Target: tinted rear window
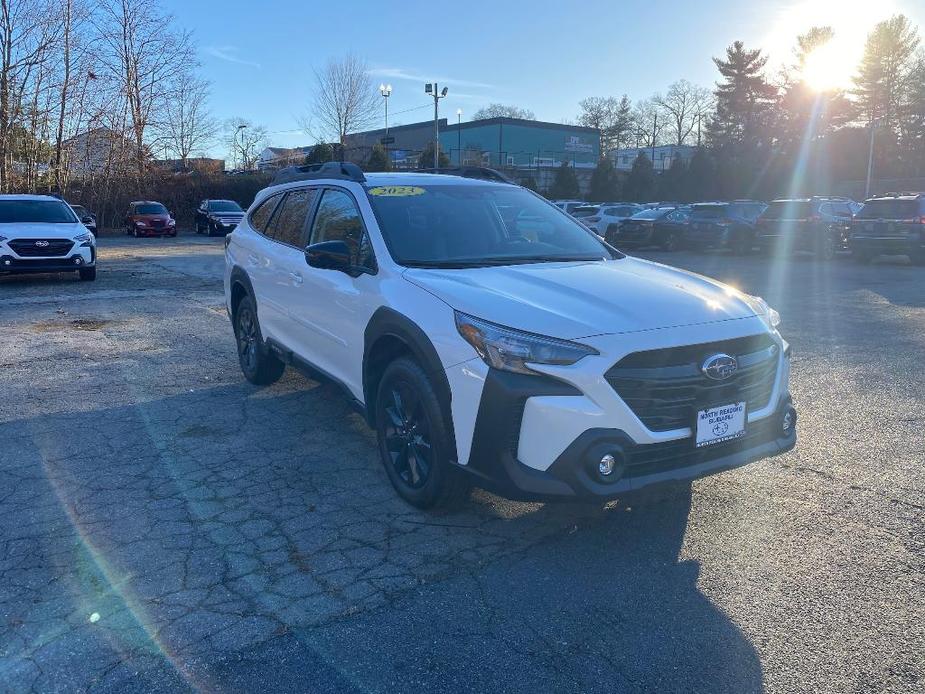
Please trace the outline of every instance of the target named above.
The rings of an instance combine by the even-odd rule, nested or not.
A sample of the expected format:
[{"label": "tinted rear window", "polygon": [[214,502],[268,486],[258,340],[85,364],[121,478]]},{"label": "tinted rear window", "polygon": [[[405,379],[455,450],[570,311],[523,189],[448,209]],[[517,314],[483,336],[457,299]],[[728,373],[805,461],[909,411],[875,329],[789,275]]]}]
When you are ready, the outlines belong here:
[{"label": "tinted rear window", "polygon": [[572,215],[577,218],[589,217],[594,215],[598,213],[599,208],[593,207],[581,207],[573,210]]},{"label": "tinted rear window", "polygon": [[0,202],[0,223],[73,223],[78,221],[70,207],[65,203],[56,201],[30,200],[5,200]]},{"label": "tinted rear window", "polygon": [[871,219],[911,219],[919,216],[920,205],[919,201],[915,200],[874,200],[865,203],[856,217]]},{"label": "tinted rear window", "polygon": [[652,220],[659,219],[669,214],[674,208],[654,208],[656,209],[646,210],[633,215],[631,219],[640,220]]},{"label": "tinted rear window", "polygon": [[762,215],[763,219],[804,219],[809,216],[814,212],[814,203],[806,201],[776,201],[771,203]]},{"label": "tinted rear window", "polygon": [[728,206],[724,205],[697,205],[692,208],[691,215],[691,219],[718,219],[728,217]]}]

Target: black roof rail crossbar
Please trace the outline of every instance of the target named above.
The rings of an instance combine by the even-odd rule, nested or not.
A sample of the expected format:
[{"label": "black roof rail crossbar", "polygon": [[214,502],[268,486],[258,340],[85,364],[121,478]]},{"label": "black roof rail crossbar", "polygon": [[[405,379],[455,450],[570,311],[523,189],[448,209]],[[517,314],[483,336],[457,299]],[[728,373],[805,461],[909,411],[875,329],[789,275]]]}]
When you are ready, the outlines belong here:
[{"label": "black roof rail crossbar", "polygon": [[415,171],[419,173],[427,173],[453,175],[468,178],[508,183],[513,183],[513,181],[496,170],[488,167],[465,166],[429,168],[420,168]]},{"label": "black roof rail crossbar", "polygon": [[287,167],[280,170],[276,175],[273,181],[273,185],[296,181],[318,179],[334,179],[347,180],[364,184],[366,178],[359,166],[350,162],[324,162],[326,163]]}]

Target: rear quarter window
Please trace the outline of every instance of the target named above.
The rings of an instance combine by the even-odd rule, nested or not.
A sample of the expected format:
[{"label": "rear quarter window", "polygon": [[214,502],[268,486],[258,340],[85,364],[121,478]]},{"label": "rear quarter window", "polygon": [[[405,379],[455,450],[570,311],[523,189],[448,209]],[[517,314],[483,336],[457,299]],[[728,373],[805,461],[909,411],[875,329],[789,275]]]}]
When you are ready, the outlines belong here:
[{"label": "rear quarter window", "polygon": [[277,194],[269,197],[261,203],[258,206],[249,216],[249,221],[252,228],[258,232],[263,233],[276,206],[282,197],[282,194]]}]

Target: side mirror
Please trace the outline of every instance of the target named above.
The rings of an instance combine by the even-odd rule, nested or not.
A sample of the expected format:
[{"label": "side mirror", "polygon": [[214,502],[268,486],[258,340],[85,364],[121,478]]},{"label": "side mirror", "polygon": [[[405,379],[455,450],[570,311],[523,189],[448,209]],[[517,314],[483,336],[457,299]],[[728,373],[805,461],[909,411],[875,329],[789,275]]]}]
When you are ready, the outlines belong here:
[{"label": "side mirror", "polygon": [[351,260],[350,247],[342,240],[331,240],[310,245],[305,250],[306,261],[309,266],[321,269],[336,270],[352,274],[354,269]]},{"label": "side mirror", "polygon": [[93,222],[93,218],[89,216],[86,216],[81,219],[82,224],[90,224]]}]

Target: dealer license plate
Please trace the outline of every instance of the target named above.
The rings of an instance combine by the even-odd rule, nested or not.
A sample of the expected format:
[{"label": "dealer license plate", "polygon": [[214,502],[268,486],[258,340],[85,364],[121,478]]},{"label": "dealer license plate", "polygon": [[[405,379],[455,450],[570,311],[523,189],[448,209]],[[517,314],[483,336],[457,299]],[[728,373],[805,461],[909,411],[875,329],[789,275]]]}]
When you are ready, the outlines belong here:
[{"label": "dealer license plate", "polygon": [[698,411],[696,425],[696,447],[698,448],[740,438],[746,434],[746,402],[739,402],[709,408]]}]

